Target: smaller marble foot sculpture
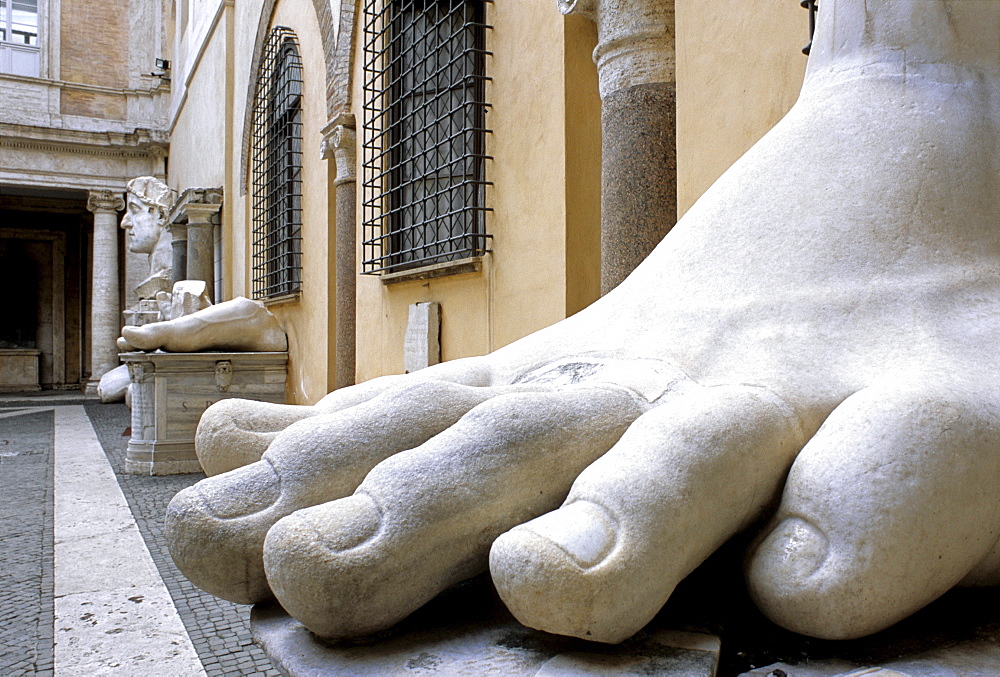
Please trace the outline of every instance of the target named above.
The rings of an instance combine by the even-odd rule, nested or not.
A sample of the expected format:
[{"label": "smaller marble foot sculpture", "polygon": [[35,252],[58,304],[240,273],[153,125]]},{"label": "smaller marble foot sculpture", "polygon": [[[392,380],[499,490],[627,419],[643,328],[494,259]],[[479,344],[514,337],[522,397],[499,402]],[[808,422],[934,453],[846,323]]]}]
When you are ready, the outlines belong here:
[{"label": "smaller marble foot sculpture", "polygon": [[140,350],[153,350],[160,349],[170,352],[195,352],[207,350],[242,352],[259,352],[282,351],[287,350],[287,340],[275,317],[260,304],[243,297],[239,297],[173,320],[149,324],[139,327],[123,327],[123,338],[128,345]]},{"label": "smaller marble foot sculpture", "polygon": [[128,369],[126,365],[121,365],[101,376],[98,388],[98,394],[102,403],[122,402],[126,397],[126,392],[130,383]]}]

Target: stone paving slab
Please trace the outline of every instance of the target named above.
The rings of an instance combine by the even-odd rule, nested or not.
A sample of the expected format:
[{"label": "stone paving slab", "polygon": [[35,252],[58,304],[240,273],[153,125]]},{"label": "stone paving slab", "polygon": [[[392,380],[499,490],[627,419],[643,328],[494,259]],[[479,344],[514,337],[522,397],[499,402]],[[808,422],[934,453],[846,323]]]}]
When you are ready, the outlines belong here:
[{"label": "stone paving slab", "polygon": [[163,518],[170,499],[179,491],[205,477],[200,473],[166,476],[133,475],[125,473],[125,456],[129,437],[122,435],[131,424],[130,411],[122,403],[106,404],[87,402],[85,408],[113,468],[118,482],[146,544],[153,562],[169,593],[208,676],[260,675],[274,677],[280,675],[260,648],[252,642],[249,626],[250,607],[219,599],[195,587],[176,568],[168,552],[163,534]]},{"label": "stone paving slab", "polygon": [[[57,674],[82,675],[127,674],[157,674],[199,677],[206,675],[172,601],[152,561],[105,454],[82,406],[68,406],[55,409],[54,452],[55,670]],[[118,528],[89,535],[81,532],[80,523],[86,523],[92,509]]]}]

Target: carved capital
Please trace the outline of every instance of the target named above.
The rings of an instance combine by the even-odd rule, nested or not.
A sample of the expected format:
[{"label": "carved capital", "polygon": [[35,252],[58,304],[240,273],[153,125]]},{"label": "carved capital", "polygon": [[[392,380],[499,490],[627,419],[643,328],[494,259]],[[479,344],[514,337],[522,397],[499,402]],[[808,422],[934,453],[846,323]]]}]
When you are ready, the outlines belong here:
[{"label": "carved capital", "polygon": [[577,14],[596,22],[599,0],[557,0],[558,9],[563,15]]},{"label": "carved capital", "polygon": [[187,241],[187,232],[188,224],[185,220],[184,222],[174,222],[166,224],[166,228],[171,235],[172,239],[172,245],[176,246],[179,243]]},{"label": "carved capital", "polygon": [[356,181],[356,129],[354,116],[348,113],[342,113],[334,118],[323,130],[324,134],[320,149],[322,159],[333,159],[336,163],[337,174],[335,180],[335,185]]},{"label": "carved capital", "polygon": [[598,68],[600,93],[602,98],[616,91],[643,84],[674,82],[675,61],[674,44],[674,0],[556,0],[561,13],[583,16],[595,22],[598,29],[598,44],[594,52],[594,60]]},{"label": "carved capital", "polygon": [[121,194],[108,190],[92,190],[88,191],[87,210],[96,213],[109,213],[114,214],[125,209],[125,201]]},{"label": "carved capital", "polygon": [[167,217],[168,228],[179,231],[178,225],[188,223],[193,225],[214,223],[223,201],[223,191],[222,187],[216,188],[193,187],[184,190],[177,198]]},{"label": "carved capital", "polygon": [[189,227],[196,226],[203,226],[212,225],[221,207],[221,203],[211,204],[190,202],[186,204],[184,212],[186,216]]}]

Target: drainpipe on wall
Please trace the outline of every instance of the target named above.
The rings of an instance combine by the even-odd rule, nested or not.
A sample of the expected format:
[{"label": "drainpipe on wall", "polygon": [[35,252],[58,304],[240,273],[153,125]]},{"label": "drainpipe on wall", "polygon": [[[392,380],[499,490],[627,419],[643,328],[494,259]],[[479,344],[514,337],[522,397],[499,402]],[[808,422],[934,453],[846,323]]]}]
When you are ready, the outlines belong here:
[{"label": "drainpipe on wall", "polygon": [[556,0],[562,14],[579,14],[596,22],[599,43],[594,51],[602,103],[602,191],[601,244],[602,248],[601,293],[605,294],[618,285],[652,250],[676,222],[676,182],[674,0]]}]

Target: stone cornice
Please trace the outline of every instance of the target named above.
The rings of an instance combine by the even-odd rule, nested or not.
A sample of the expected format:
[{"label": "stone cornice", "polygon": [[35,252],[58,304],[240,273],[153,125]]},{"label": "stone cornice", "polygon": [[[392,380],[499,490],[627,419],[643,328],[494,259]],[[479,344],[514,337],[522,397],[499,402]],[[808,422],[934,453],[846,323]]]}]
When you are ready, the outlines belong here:
[{"label": "stone cornice", "polygon": [[4,81],[21,82],[29,85],[51,87],[67,90],[124,96],[151,96],[169,92],[169,84],[165,83],[163,79],[150,76],[143,76],[143,80],[149,80],[153,86],[149,88],[119,88],[38,77],[24,76],[7,73],[2,73],[0,77],[0,84]]},{"label": "stone cornice", "polygon": [[5,123],[0,123],[0,146],[8,148],[49,152],[82,154],[109,157],[145,157],[152,156],[161,157],[167,154],[169,138],[164,131],[139,128],[130,133],[110,132],[97,132]]},{"label": "stone cornice", "polygon": [[674,82],[675,61],[674,42],[674,0],[557,0],[557,6],[562,14],[576,14],[594,21],[598,29],[598,43],[593,56],[598,69],[600,93],[602,98],[617,91],[641,84]]}]

